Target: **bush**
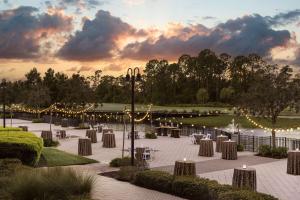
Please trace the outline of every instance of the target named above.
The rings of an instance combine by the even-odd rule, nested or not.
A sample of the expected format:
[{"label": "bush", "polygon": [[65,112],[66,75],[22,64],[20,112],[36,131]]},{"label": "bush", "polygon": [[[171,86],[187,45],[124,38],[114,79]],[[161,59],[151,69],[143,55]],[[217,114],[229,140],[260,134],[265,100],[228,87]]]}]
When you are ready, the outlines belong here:
[{"label": "bush", "polygon": [[117,179],[121,181],[133,182],[135,179],[136,173],[138,172],[138,168],[134,166],[123,166],[123,168],[122,166],[118,172]]},{"label": "bush", "polygon": [[111,159],[110,166],[111,167],[115,167],[130,166],[131,164],[131,158],[129,157],[125,157],[123,158],[116,158],[112,160]]},{"label": "bush", "polygon": [[220,194],[219,199],[220,200],[276,200],[278,199],[270,195],[254,192],[247,190],[237,190],[235,191],[230,191],[223,193]]},{"label": "bush", "polygon": [[56,147],[60,144],[59,143],[58,141],[54,141],[50,139],[43,139],[44,145],[44,147]]},{"label": "bush", "polygon": [[13,132],[11,131],[8,132],[2,131],[0,133],[0,158],[17,158],[21,160],[23,164],[30,165],[35,165],[38,161],[40,157],[43,146],[43,140],[32,133],[28,132],[18,131]]},{"label": "bush", "polygon": [[32,123],[44,123],[44,122],[43,118],[35,118],[37,119],[32,119]]},{"label": "bush", "polygon": [[38,170],[34,170],[25,173],[23,172],[18,173],[12,178],[7,190],[12,195],[13,199],[18,200],[46,199],[52,200],[56,199],[65,200],[73,199],[74,196],[83,198],[88,197],[94,184],[95,178],[91,176],[80,174],[69,168],[47,168],[49,169]]},{"label": "bush", "polygon": [[154,133],[149,132],[145,134],[145,138],[150,139],[157,139],[157,137],[155,133]]},{"label": "bush", "polygon": [[259,148],[259,154],[260,156],[269,157],[272,155],[272,150],[270,146],[268,145],[261,145]]},{"label": "bush", "polygon": [[155,190],[166,193],[171,193],[172,189],[172,187],[173,175],[170,174],[166,172],[159,171],[145,170],[147,171],[138,172],[135,177],[134,183],[139,186],[145,187],[146,188]]},{"label": "bush", "polygon": [[0,131],[22,131],[22,129],[21,128],[13,127],[5,127],[5,128],[1,126],[0,127]]},{"label": "bush", "polygon": [[241,152],[244,151],[244,146],[242,144],[238,144],[237,147],[237,151]]},{"label": "bush", "polygon": [[14,174],[18,171],[25,169],[29,169],[27,167],[23,166],[21,161],[18,159],[0,159],[0,177],[10,176]]},{"label": "bush", "polygon": [[285,147],[277,147],[273,148],[268,145],[261,145],[259,148],[259,152],[258,154],[259,156],[275,158],[281,159],[282,158],[286,158],[288,154],[287,153],[288,149]]}]

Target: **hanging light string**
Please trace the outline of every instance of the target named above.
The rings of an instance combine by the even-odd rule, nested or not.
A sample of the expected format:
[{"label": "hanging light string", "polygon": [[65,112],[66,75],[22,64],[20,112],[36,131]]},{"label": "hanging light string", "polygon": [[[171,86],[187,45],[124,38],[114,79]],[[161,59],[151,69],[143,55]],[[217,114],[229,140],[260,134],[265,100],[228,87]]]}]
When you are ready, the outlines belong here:
[{"label": "hanging light string", "polygon": [[[255,126],[265,130],[268,131],[272,131],[273,129],[274,128],[267,127],[260,124],[256,122],[249,117],[250,116],[242,112],[245,116],[248,121]],[[283,128],[278,128],[273,130],[276,132],[291,132],[295,130],[294,128],[282,129]],[[300,127],[295,128],[298,130],[300,130]]]},{"label": "hanging light string", "polygon": [[[144,116],[138,119],[134,119],[135,122],[141,122],[146,119],[146,118],[150,116],[151,108],[152,108],[152,104],[148,105],[148,108]],[[125,113],[131,118],[132,118],[132,116],[129,109],[128,109],[124,111],[126,112]]]}]

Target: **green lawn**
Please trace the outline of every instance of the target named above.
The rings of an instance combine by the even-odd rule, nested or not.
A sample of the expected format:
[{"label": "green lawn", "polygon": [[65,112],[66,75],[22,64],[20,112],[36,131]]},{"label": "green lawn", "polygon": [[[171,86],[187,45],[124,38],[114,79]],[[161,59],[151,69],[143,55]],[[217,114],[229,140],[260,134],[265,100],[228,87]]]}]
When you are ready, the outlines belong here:
[{"label": "green lawn", "polygon": [[[225,113],[231,113],[231,112],[228,108],[224,107],[217,107],[189,106],[161,106],[153,105],[151,110],[154,111],[172,111],[176,110],[178,112],[182,112],[184,111],[189,112],[193,111],[193,110],[202,112],[205,111],[212,111],[217,110],[221,111]],[[111,112],[123,111],[125,106],[126,106],[127,109],[130,109],[130,104],[108,103],[103,103],[103,106],[98,106],[97,111],[107,111],[105,112],[113,111]],[[148,109],[148,105],[146,104],[136,104],[135,107],[136,111],[145,111]]]},{"label": "green lawn", "polygon": [[[210,127],[224,127],[228,126],[231,122],[233,118],[235,118],[235,122],[241,124],[239,125],[243,128],[255,128],[255,126],[250,123],[245,117],[236,117],[232,115],[222,115],[218,116],[201,117],[193,118],[174,118],[176,119],[170,118],[166,120],[171,120],[174,122],[178,122],[178,123],[182,122],[184,124],[191,124]],[[279,118],[277,123],[274,128],[295,128],[300,127],[300,118]],[[259,124],[260,124],[266,127],[272,127],[271,122],[270,120],[265,118],[252,117],[250,118]]]},{"label": "green lawn", "polygon": [[42,154],[45,158],[47,162],[47,166],[50,167],[59,166],[78,165],[88,164],[93,163],[97,163],[98,161],[80,156],[72,154],[53,148],[45,147],[47,148],[43,148]]}]

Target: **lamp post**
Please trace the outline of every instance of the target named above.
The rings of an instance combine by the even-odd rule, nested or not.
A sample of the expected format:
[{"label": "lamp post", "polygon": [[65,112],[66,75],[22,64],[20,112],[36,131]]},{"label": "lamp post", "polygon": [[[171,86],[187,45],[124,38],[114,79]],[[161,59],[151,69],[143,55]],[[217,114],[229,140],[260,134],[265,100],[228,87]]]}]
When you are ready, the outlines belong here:
[{"label": "lamp post", "polygon": [[3,79],[1,85],[2,93],[3,109],[3,126],[5,129],[6,125],[6,109],[5,111],[6,107],[5,108],[6,104],[6,81],[7,80]]},{"label": "lamp post", "polygon": [[135,81],[140,81],[141,79],[141,75],[137,66],[136,68],[132,69],[133,68],[128,68],[126,77],[126,81],[131,81],[131,165],[134,166],[134,141],[135,137],[134,132],[134,128],[135,110],[134,112],[135,107],[134,103],[135,99],[135,90],[134,92],[135,85]]}]

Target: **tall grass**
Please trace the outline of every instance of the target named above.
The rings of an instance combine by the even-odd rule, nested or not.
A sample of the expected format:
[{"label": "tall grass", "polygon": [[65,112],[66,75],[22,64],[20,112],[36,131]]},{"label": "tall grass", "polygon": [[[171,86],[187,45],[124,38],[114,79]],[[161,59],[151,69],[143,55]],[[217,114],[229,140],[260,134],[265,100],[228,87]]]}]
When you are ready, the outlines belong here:
[{"label": "tall grass", "polygon": [[94,177],[86,174],[78,173],[74,170],[69,168],[50,168],[46,169],[32,170],[29,172],[21,172],[17,173],[14,177],[12,177],[9,185],[7,189],[9,194],[11,194],[13,200],[31,200],[35,199],[40,200],[67,200],[76,198],[81,199],[88,198],[89,196],[95,181]]}]

